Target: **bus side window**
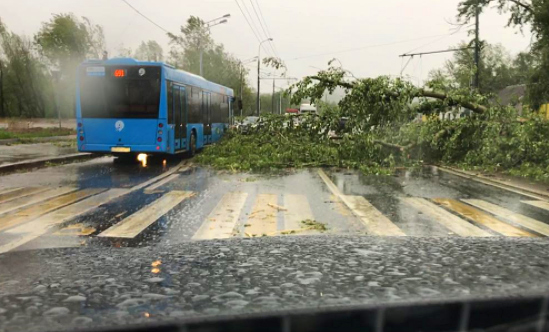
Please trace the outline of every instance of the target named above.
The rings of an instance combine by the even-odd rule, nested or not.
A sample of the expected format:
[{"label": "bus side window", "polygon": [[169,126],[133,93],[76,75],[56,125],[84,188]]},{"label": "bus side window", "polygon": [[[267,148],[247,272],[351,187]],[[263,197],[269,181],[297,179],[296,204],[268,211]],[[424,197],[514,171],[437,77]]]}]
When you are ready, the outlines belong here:
[{"label": "bus side window", "polygon": [[220,113],[221,111],[221,122],[224,123],[228,123],[229,121],[229,101],[227,96],[223,96]]},{"label": "bus side window", "polygon": [[189,119],[189,123],[200,123],[201,121],[201,115],[200,111],[201,105],[201,101],[199,92],[199,88],[193,87],[190,89],[192,90],[191,99],[190,104],[191,102],[190,114]]},{"label": "bus side window", "polygon": [[223,121],[221,121],[220,106],[222,98],[221,94],[216,93],[212,93],[211,110],[212,117],[211,118],[211,122],[214,123],[219,123]]},{"label": "bus side window", "polygon": [[167,104],[168,122],[169,124],[173,124],[173,84],[172,82],[168,82],[167,87]]}]

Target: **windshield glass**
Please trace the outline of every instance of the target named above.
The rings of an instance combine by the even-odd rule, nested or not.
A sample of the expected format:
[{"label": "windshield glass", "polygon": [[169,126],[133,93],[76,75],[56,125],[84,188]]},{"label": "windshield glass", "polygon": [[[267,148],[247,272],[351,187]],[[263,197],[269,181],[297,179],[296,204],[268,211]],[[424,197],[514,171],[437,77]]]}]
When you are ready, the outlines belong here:
[{"label": "windshield glass", "polygon": [[161,0],[0,0],[0,332],[71,331],[109,331],[137,326],[147,330],[161,323],[182,331],[446,331],[546,330],[549,286],[549,0],[217,0],[201,1]]}]

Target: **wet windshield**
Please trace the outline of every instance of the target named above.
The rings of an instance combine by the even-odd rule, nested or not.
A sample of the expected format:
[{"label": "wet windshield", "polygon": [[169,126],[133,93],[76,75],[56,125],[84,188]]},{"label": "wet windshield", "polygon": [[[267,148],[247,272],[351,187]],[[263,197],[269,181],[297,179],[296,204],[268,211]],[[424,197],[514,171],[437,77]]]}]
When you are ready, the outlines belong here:
[{"label": "wet windshield", "polygon": [[[282,321],[283,331],[325,331],[336,325],[343,331],[399,331],[397,323],[418,331],[470,331],[504,326],[511,321],[543,320],[548,292],[549,174],[549,0],[376,0],[321,1],[239,0],[201,1],[91,0],[69,1],[0,0],[0,331],[64,331],[134,325],[257,317],[284,313],[293,317]],[[495,302],[519,298],[530,301],[501,311],[469,303],[477,299]],[[360,330],[344,325],[353,317],[360,317]],[[399,311],[393,307],[402,304],[429,309]],[[319,314],[303,320],[294,317],[311,311]],[[369,311],[347,317],[348,308]],[[440,314],[435,304],[454,311]],[[442,324],[461,319],[458,327]]]}]

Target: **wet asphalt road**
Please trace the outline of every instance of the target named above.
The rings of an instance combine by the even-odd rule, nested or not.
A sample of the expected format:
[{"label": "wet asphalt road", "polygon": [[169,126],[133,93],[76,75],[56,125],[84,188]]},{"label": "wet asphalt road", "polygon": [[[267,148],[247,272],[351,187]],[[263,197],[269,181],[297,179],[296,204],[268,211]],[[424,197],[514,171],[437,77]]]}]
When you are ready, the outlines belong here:
[{"label": "wet asphalt road", "polygon": [[294,170],[268,175],[222,172],[194,165],[191,160],[150,160],[146,168],[137,163],[124,163],[105,157],[80,163],[0,176],[0,331],[68,330],[89,327],[163,322],[198,317],[213,317],[286,310],[395,303],[497,296],[517,296],[549,292],[548,243],[544,237],[549,235],[549,205],[546,200],[486,185],[428,168],[414,172],[407,171],[395,176],[365,176],[350,170]]},{"label": "wet asphalt road", "polygon": [[546,201],[471,181],[433,169],[425,169],[419,172],[403,172],[397,176],[365,176],[354,171],[308,169],[287,171],[272,175],[234,174],[192,165],[188,159],[150,160],[146,168],[138,163],[122,163],[108,156],[86,162],[46,168],[27,173],[18,173],[0,177],[0,252],[63,247],[135,247],[177,244],[195,240],[208,240],[221,238],[310,235],[360,235],[438,237],[540,237],[549,235],[549,209]]}]

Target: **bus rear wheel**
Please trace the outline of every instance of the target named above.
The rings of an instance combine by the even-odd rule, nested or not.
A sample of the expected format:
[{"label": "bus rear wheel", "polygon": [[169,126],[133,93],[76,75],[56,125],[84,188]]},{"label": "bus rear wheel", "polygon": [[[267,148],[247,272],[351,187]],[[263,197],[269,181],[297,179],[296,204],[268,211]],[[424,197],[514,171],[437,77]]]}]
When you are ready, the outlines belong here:
[{"label": "bus rear wheel", "polygon": [[195,133],[192,133],[190,139],[190,145],[188,155],[189,153],[189,157],[191,157],[195,156],[197,148],[196,146],[197,144],[196,140],[196,136]]}]

